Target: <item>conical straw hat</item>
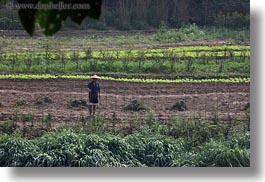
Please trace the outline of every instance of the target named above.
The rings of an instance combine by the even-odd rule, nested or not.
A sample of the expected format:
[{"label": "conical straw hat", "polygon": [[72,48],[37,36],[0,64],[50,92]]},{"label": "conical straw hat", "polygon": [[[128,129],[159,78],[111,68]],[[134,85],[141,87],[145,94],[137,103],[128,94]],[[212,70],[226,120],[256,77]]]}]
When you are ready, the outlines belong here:
[{"label": "conical straw hat", "polygon": [[94,75],[90,77],[92,78],[90,79],[100,79],[100,77],[96,75]]}]

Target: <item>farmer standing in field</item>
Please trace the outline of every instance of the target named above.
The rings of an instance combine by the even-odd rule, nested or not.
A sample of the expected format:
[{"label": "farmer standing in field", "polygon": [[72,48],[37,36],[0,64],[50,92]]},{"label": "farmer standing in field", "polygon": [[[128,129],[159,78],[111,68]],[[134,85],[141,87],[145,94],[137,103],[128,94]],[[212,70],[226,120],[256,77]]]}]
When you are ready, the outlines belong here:
[{"label": "farmer standing in field", "polygon": [[89,101],[89,112],[90,116],[95,116],[96,108],[97,104],[98,105],[100,97],[100,86],[98,81],[100,78],[99,76],[95,75],[94,75],[91,77],[92,81],[88,83],[89,99],[88,97]]}]

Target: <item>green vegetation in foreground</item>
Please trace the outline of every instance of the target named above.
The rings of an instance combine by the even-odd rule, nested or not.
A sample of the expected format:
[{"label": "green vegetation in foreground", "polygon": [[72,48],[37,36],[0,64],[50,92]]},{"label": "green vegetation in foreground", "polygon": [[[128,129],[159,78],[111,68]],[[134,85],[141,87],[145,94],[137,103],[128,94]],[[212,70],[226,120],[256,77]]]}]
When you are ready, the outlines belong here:
[{"label": "green vegetation in foreground", "polygon": [[106,134],[103,124],[94,125],[89,123],[90,127],[85,125],[72,127],[65,126],[59,129],[47,133],[40,137],[31,139],[27,139],[17,135],[10,135],[4,134],[0,135],[0,166],[53,167],[59,166],[80,167],[180,167],[250,167],[250,136],[248,131],[243,125],[241,121],[239,126],[224,123],[220,124],[211,124],[207,122],[196,120],[188,121],[172,119],[171,125],[158,125],[158,122],[150,118],[147,122],[150,126],[142,125],[135,125],[138,129],[133,134],[123,135]]},{"label": "green vegetation in foreground", "polygon": [[[181,79],[170,80],[168,79],[149,79],[129,78],[121,78],[105,77],[101,77],[101,80],[112,81],[134,82],[143,83],[209,83],[213,82],[220,83],[248,83],[250,82],[250,78],[238,78],[218,79],[193,79],[189,78]],[[42,75],[36,75],[18,74],[14,75],[8,74],[4,75],[0,75],[0,79],[85,79],[90,79],[90,76],[86,75],[52,75],[48,74]]]}]

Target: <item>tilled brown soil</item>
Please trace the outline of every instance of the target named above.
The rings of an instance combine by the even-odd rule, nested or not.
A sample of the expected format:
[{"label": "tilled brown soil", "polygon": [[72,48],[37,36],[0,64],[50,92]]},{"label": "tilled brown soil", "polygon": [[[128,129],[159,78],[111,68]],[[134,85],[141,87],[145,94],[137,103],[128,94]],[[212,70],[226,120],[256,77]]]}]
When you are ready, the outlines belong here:
[{"label": "tilled brown soil", "polygon": [[[250,92],[250,85],[246,83],[199,83],[159,84],[133,83],[109,81],[101,81],[101,98],[99,107],[97,113],[98,116],[111,119],[114,113],[119,120],[137,120],[147,118],[148,111],[133,112],[124,110],[124,107],[132,100],[138,99],[146,103],[149,108],[155,111],[156,117],[161,120],[168,120],[171,116],[193,118],[210,119],[217,117],[223,120],[231,118],[236,119],[242,119],[246,118],[245,111],[246,106],[249,102]],[[0,123],[5,121],[16,113],[23,114],[31,114],[35,116],[42,117],[50,113],[53,117],[52,122],[55,127],[60,125],[69,120],[76,121],[82,117],[88,117],[88,110],[86,107],[76,108],[71,108],[68,104],[70,100],[87,99],[88,94],[86,87],[88,80],[72,80],[57,79],[53,80],[0,80],[0,102],[3,106],[0,106]],[[185,101],[189,111],[180,112],[174,111],[170,109],[176,102],[181,100]],[[36,105],[37,98],[49,97],[53,103],[48,103]],[[17,108],[16,102],[23,100],[27,103],[23,106]]]}]

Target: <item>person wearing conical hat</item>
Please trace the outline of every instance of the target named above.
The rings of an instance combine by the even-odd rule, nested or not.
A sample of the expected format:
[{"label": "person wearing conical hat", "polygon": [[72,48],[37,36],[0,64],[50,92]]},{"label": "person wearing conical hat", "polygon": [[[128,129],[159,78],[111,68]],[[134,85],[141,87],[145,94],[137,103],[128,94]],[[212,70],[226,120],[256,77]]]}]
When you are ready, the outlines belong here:
[{"label": "person wearing conical hat", "polygon": [[97,105],[98,107],[100,96],[100,86],[98,81],[100,78],[100,77],[96,75],[92,75],[94,76],[91,76],[91,80],[88,84],[89,98],[88,97],[89,107],[89,112],[90,116],[95,116],[96,108]]}]

